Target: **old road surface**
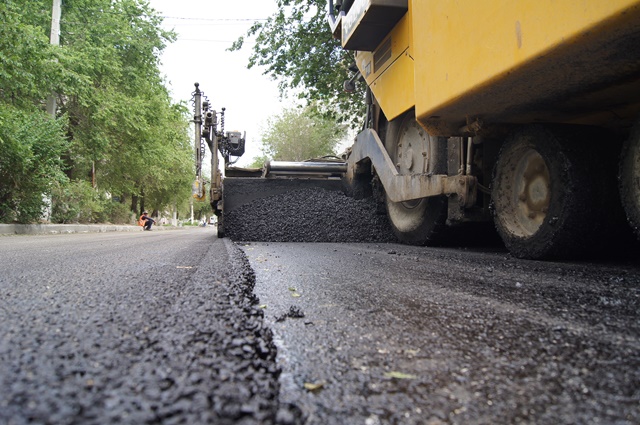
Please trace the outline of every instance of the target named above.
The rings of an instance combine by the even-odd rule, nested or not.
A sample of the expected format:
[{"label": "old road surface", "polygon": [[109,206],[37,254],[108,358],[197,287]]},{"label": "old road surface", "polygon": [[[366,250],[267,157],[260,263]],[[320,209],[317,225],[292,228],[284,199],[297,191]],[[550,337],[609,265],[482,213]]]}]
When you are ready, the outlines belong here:
[{"label": "old road surface", "polygon": [[422,248],[388,244],[237,243],[216,239],[213,229],[195,228],[180,231],[0,237],[0,424],[80,424],[430,424],[640,424],[640,266],[635,261],[551,263],[516,260],[499,249]]},{"label": "old road surface", "polygon": [[422,248],[398,245],[343,244],[246,243],[242,246],[257,276],[255,291],[278,346],[277,362],[281,372],[280,403],[295,403],[308,423],[363,424],[640,424],[640,265],[629,260],[612,263],[548,263],[518,260],[501,251]]}]

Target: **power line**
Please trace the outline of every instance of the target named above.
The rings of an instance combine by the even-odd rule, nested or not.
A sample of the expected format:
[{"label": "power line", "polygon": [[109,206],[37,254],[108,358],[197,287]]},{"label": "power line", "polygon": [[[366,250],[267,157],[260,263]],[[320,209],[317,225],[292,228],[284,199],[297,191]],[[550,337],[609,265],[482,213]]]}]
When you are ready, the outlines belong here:
[{"label": "power line", "polygon": [[[172,16],[148,14],[131,14],[127,12],[118,10],[100,10],[99,14],[106,14],[133,17],[138,17],[142,18],[147,17],[159,17],[165,19],[185,20],[194,21],[224,22],[248,22],[267,21],[267,18],[210,18],[188,17]],[[85,17],[87,16],[86,12],[93,12],[90,10],[86,11],[77,11]]]},{"label": "power line", "polygon": [[[204,23],[195,25],[201,26],[207,25],[211,26],[224,25],[232,25],[235,23],[248,23],[268,21],[266,19],[224,18],[201,18],[185,17],[181,17],[159,16],[165,19],[171,19],[187,21],[217,22],[219,24],[208,24]],[[88,22],[75,22],[64,20],[62,21],[66,24],[75,25],[86,25]],[[122,13],[109,12],[113,15],[129,16]],[[166,21],[162,23],[169,25],[173,25],[170,23]],[[100,24],[98,22],[93,22],[92,25]]]},{"label": "power line", "polygon": [[187,20],[210,21],[228,21],[245,22],[266,21],[266,18],[206,18],[184,17],[162,16],[160,17],[167,19]]},{"label": "power line", "polygon": [[[240,22],[236,24],[232,22],[205,23],[175,23],[164,21],[162,25],[169,28],[174,27],[183,27],[188,25],[190,27],[231,27],[235,25],[246,25],[246,22]],[[85,26],[89,25],[87,22],[71,21],[62,18],[61,22],[66,25],[74,25]],[[98,21],[90,23],[93,27],[100,26],[104,27],[110,24],[104,24]]]},{"label": "power line", "polygon": [[232,43],[235,41],[233,40],[218,40],[200,39],[196,39],[182,38],[178,37],[176,41],[188,41],[205,42],[224,43]]}]

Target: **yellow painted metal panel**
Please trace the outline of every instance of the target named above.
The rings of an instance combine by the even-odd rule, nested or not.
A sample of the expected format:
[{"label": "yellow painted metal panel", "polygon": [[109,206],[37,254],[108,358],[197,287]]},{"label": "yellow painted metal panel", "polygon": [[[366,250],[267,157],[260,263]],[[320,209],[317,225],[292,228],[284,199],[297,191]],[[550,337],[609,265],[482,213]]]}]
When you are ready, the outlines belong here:
[{"label": "yellow painted metal panel", "polygon": [[394,118],[415,105],[414,72],[414,63],[411,55],[412,19],[409,11],[400,21],[385,40],[379,45],[383,47],[390,36],[391,42],[391,57],[376,69],[374,57],[381,51],[380,47],[375,52],[356,52],[356,63],[377,100],[388,119]]},{"label": "yellow painted metal panel", "polygon": [[[414,18],[413,27],[413,55],[415,59],[416,114],[421,121],[425,121],[471,93],[480,92],[490,85],[515,73],[560,46],[580,43],[580,37],[588,38],[590,32],[608,20],[622,19],[626,16],[637,16],[640,8],[640,0],[410,0],[410,12]],[[559,68],[551,70],[557,73],[567,72]],[[549,74],[547,78],[555,78],[556,74]]]},{"label": "yellow painted metal panel", "polygon": [[388,120],[392,120],[415,105],[414,74],[414,62],[407,51],[400,56],[388,70],[380,75],[372,84],[371,88]]}]

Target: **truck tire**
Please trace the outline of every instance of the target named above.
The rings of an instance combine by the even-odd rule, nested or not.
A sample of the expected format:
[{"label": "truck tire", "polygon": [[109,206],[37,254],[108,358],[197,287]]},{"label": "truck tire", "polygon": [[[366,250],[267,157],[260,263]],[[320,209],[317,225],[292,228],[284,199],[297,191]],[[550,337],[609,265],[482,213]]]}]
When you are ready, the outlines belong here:
[{"label": "truck tire", "polygon": [[[410,111],[388,123],[385,135],[385,146],[398,171],[402,174],[447,174],[447,148],[446,138],[431,137],[416,121],[414,111]],[[447,199],[443,196],[432,197],[403,202],[393,202],[385,195],[386,210],[394,233],[398,240],[406,244],[419,245],[438,243],[440,233],[445,225],[447,214]]]},{"label": "truck tire", "polygon": [[593,148],[599,144],[592,143],[590,131],[575,127],[554,127],[532,126],[519,131],[507,139],[500,152],[494,170],[492,193],[492,206],[496,228],[509,251],[516,257],[532,259],[575,258],[595,250],[597,242],[604,235],[613,201],[606,191],[611,192],[609,177],[609,159],[597,157],[605,151]]},{"label": "truck tire", "polygon": [[630,137],[624,144],[621,156],[620,163],[619,181],[621,198],[626,214],[627,218],[637,237],[640,241],[640,121],[638,121],[631,133]]},{"label": "truck tire", "polygon": [[224,220],[224,215],[220,214],[218,217],[217,223],[216,224],[217,238],[221,239],[225,237]]}]

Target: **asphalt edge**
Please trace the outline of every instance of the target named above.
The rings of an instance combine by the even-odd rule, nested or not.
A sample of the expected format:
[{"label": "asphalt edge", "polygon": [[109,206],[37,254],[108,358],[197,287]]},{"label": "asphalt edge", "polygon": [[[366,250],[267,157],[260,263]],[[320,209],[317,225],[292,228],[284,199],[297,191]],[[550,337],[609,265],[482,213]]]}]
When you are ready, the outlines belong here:
[{"label": "asphalt edge", "polygon": [[296,425],[308,422],[300,407],[292,403],[283,403],[280,396],[281,386],[280,375],[282,371],[277,360],[278,349],[274,337],[273,331],[264,318],[264,311],[259,305],[259,299],[255,293],[256,275],[245,252],[239,247],[238,243],[228,238],[219,238],[226,249],[232,269],[236,277],[235,281],[232,285],[233,289],[239,293],[246,303],[245,310],[246,317],[255,316],[259,318],[261,325],[260,329],[256,329],[257,339],[261,339],[265,344],[262,357],[273,364],[273,368],[269,370],[275,381],[275,390],[277,394],[277,412],[275,416],[275,425]]},{"label": "asphalt edge", "polygon": [[[0,224],[0,236],[17,235],[33,235],[56,234],[89,233],[124,232],[139,232],[143,231],[141,227],[136,225],[89,224]],[[157,231],[174,230],[183,229],[183,226],[153,226],[152,230]]]}]

